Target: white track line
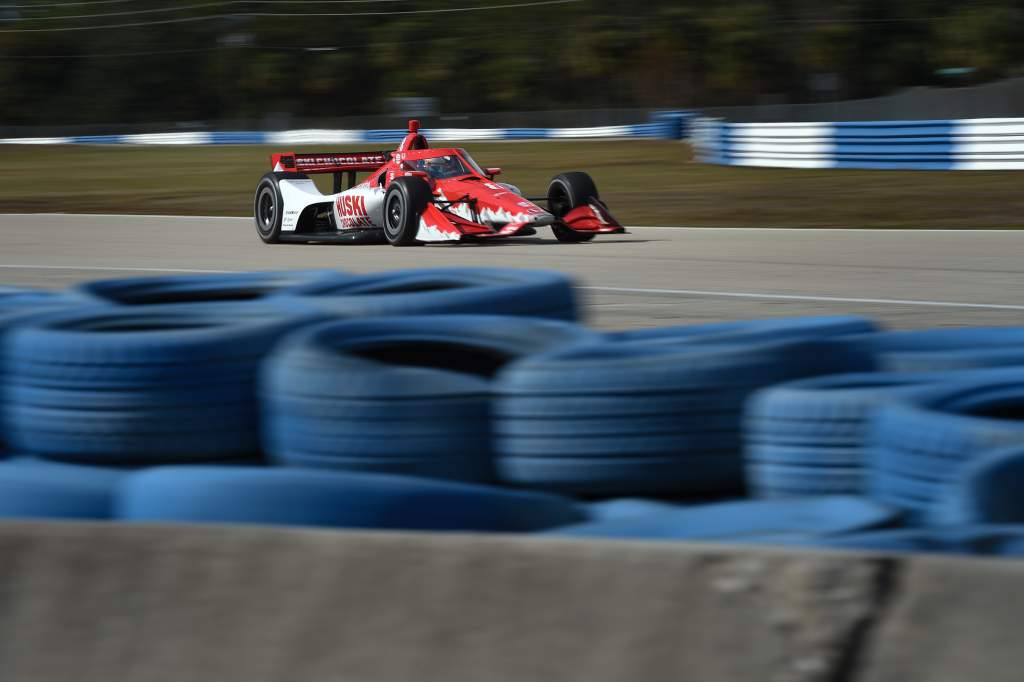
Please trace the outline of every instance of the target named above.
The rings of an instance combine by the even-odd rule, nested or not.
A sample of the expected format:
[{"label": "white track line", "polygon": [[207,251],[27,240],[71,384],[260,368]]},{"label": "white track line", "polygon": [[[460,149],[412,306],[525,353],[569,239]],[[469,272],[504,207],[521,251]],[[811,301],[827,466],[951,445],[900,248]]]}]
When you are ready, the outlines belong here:
[{"label": "white track line", "polygon": [[1010,310],[1024,310],[1023,305],[977,303],[919,300],[883,299],[800,295],[765,293],[733,292],[695,290],[657,289],[584,286],[580,289],[616,293],[661,294],[684,296],[695,296],[752,299],[807,301],[812,302],[855,303],[941,307],[993,309]]}]

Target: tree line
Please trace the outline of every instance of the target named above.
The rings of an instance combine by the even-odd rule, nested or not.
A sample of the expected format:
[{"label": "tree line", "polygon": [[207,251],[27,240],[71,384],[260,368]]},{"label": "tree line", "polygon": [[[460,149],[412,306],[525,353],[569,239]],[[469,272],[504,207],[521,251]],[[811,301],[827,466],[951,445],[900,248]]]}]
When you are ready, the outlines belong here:
[{"label": "tree line", "polygon": [[[435,96],[444,112],[467,112],[620,107],[677,107],[821,101],[877,96],[908,86],[969,84],[1024,74],[1024,1],[845,0],[825,4],[808,0],[567,0],[554,4],[514,0],[373,0],[362,3],[215,3],[209,8],[144,0],[95,5],[33,8],[24,0],[17,9],[0,9],[0,126],[192,121],[321,119],[382,113],[390,97]],[[348,16],[293,16],[334,13]]]}]

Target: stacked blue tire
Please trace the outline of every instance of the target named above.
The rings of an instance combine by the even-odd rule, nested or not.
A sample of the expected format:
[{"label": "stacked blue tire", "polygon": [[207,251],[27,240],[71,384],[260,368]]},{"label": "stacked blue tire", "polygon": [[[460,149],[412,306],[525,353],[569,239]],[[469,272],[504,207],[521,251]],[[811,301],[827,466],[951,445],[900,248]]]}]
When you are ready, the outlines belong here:
[{"label": "stacked blue tire", "polygon": [[753,496],[764,498],[835,494],[865,494],[866,447],[871,419],[876,409],[885,402],[914,393],[934,379],[928,373],[867,373],[817,377],[770,387],[753,395],[746,405],[744,424],[745,457],[748,489]]},{"label": "stacked blue tire", "polygon": [[81,307],[89,304],[88,300],[77,295],[65,292],[55,292],[19,287],[0,287],[0,457],[8,448],[4,425],[5,400],[2,388],[4,381],[3,346],[5,337],[10,331],[42,314]]},{"label": "stacked blue tire", "polygon": [[1024,524],[1024,455],[1024,444],[994,451],[969,463],[950,485],[945,495],[935,501],[930,510],[930,517],[939,524],[963,526],[985,524]]},{"label": "stacked blue tire", "polygon": [[262,382],[265,448],[276,462],[288,465],[403,474],[475,481],[493,480],[490,416],[493,373],[508,361],[559,346],[596,340],[596,334],[576,325],[560,321],[472,315],[443,316],[390,318],[328,323],[293,337],[267,361]]},{"label": "stacked blue tire", "polygon": [[132,307],[98,306],[76,311],[47,314],[15,327],[7,336],[4,351],[4,421],[10,448],[22,453],[60,460],[107,464],[200,461],[258,456],[256,385],[257,368],[264,355],[285,334],[320,317],[296,316],[255,308],[235,311],[233,318],[189,307]]},{"label": "stacked blue tire", "polygon": [[885,503],[904,509],[911,523],[928,524],[938,521],[936,510],[969,464],[1003,447],[1024,445],[1024,422],[1019,420],[1024,413],[1024,369],[1004,371],[999,379],[989,377],[975,382],[966,381],[939,386],[908,399],[888,404],[880,409],[872,429],[869,448],[869,489],[873,497]]},{"label": "stacked blue tire", "polygon": [[511,365],[498,376],[495,422],[499,475],[508,483],[585,495],[704,495],[737,492],[742,485],[740,422],[744,401],[757,388],[804,376],[869,369],[873,361],[840,341],[825,340],[726,345],[623,343],[603,343],[527,358]]}]

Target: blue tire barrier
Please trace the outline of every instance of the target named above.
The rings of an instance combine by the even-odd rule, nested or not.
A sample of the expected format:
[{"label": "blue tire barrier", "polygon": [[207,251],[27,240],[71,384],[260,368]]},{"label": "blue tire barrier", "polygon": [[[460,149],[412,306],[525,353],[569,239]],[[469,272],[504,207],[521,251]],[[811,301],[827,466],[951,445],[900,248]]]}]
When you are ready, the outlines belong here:
[{"label": "blue tire barrier", "polygon": [[935,501],[929,515],[936,523],[961,526],[992,524],[1024,524],[1024,496],[1020,495],[1024,488],[1024,445],[996,451],[967,464],[961,473]]},{"label": "blue tire barrier", "polygon": [[[19,313],[36,313],[47,310],[55,310],[84,305],[87,301],[81,297],[69,292],[6,286],[0,286],[0,320],[7,316]],[[0,321],[0,325],[4,324]]]},{"label": "blue tire barrier", "polygon": [[573,500],[542,493],[412,477],[309,470],[280,467],[263,468],[199,466],[173,466],[148,469],[125,478],[116,498],[116,519],[133,522],[242,523],[350,528],[455,531],[524,532],[581,522],[587,517]]},{"label": "blue tire barrier", "polygon": [[614,498],[616,499],[600,500],[584,504],[588,519],[592,522],[601,522],[635,518],[677,509],[681,508],[680,504],[661,500],[644,498]]},{"label": "blue tire barrier", "polygon": [[742,467],[736,454],[730,451],[708,452],[646,456],[626,451],[623,457],[602,456],[593,458],[579,457],[562,458],[548,455],[522,456],[503,455],[496,460],[499,479],[509,484],[536,489],[585,496],[616,496],[627,490],[629,494],[653,494],[699,496],[738,495],[741,489]]},{"label": "blue tire barrier", "polygon": [[439,315],[332,322],[309,330],[288,340],[266,363],[262,383],[265,449],[276,462],[291,465],[409,474],[478,481],[492,479],[491,412],[492,375],[505,363],[563,345],[596,341],[600,335],[568,322],[485,315]]},{"label": "blue tire barrier", "polygon": [[41,316],[17,327],[7,336],[4,355],[4,420],[9,445],[20,452],[54,459],[103,464],[203,461],[259,455],[256,386],[258,364],[281,337],[298,327],[322,319],[321,315],[286,315],[247,308],[232,318],[194,308],[171,306],[162,308],[99,306],[86,310]]},{"label": "blue tire barrier", "polygon": [[865,551],[953,554],[1014,557],[1024,556],[1024,525],[964,525],[921,528],[889,529],[863,532],[799,543],[816,547]]},{"label": "blue tire barrier", "polygon": [[583,495],[672,495],[732,493],[741,489],[742,477],[740,424],[743,404],[750,393],[766,385],[810,375],[870,369],[871,359],[840,341],[794,341],[765,344],[652,344],[644,342],[605,342],[525,358],[502,371],[497,380],[494,431],[500,478],[508,483]]},{"label": "blue tire barrier", "polygon": [[0,518],[13,519],[88,519],[103,520],[112,518],[114,497],[118,485],[129,472],[121,469],[76,465],[24,458],[16,458],[0,462]]},{"label": "blue tire barrier", "polygon": [[864,468],[858,464],[854,465],[825,467],[820,465],[807,466],[784,464],[748,462],[745,468],[747,487],[753,496],[766,499],[805,496],[856,494],[864,491]]},{"label": "blue tire barrier", "polygon": [[287,295],[300,297],[307,303],[335,315],[346,317],[385,316],[431,314],[490,314],[542,317],[572,321],[578,318],[577,303],[571,279],[557,272],[498,268],[440,268],[408,270],[363,275],[336,282],[311,282],[288,291]]},{"label": "blue tire barrier", "polygon": [[858,316],[821,316],[817,317],[800,317],[733,321],[693,325],[684,325],[612,332],[607,335],[611,341],[633,342],[642,341],[655,343],[681,341],[701,342],[710,339],[718,340],[735,339],[739,341],[774,341],[803,338],[827,338],[878,332],[878,326],[870,319]]},{"label": "blue tire barrier", "polygon": [[864,494],[865,447],[871,419],[878,407],[886,402],[927,388],[944,376],[925,373],[879,373],[844,374],[810,378],[767,388],[753,395],[747,403],[744,418],[745,457],[748,489],[753,496],[766,498],[794,495],[847,494]]},{"label": "blue tire barrier", "polygon": [[678,508],[634,517],[584,523],[556,528],[543,533],[550,536],[630,539],[753,542],[806,540],[888,526],[898,521],[900,513],[877,502],[853,496],[826,496],[783,500],[750,500],[718,503]]},{"label": "blue tire barrier", "polygon": [[886,332],[854,336],[850,338],[877,355],[880,369],[884,371],[903,372],[935,371],[1024,365],[1024,327],[993,327],[989,328],[960,328]]},{"label": "blue tire barrier", "polygon": [[955,480],[963,474],[967,465],[1003,447],[1024,446],[1024,422],[1019,419],[1024,410],[1024,370],[1005,370],[999,379],[987,372],[984,380],[954,382],[881,406],[873,424],[869,441],[869,490],[873,498],[905,509],[912,523],[930,524],[936,521],[933,510]]},{"label": "blue tire barrier", "polygon": [[134,305],[223,303],[260,300],[274,294],[285,294],[292,288],[309,285],[326,286],[336,285],[353,277],[334,270],[298,270],[286,271],[177,275],[99,280],[77,286],[74,290],[83,297],[111,304]]},{"label": "blue tire barrier", "polygon": [[77,308],[84,304],[81,298],[65,294],[55,294],[19,288],[3,287],[0,291],[0,455],[6,451],[5,420],[4,416],[6,399],[3,392],[4,377],[3,348],[5,335],[17,327],[33,321],[41,317],[70,307]]}]

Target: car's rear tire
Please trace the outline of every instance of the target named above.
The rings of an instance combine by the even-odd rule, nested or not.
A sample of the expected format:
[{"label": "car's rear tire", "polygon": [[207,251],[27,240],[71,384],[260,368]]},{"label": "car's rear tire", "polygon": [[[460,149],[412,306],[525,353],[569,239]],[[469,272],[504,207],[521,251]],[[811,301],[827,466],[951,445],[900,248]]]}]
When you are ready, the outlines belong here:
[{"label": "car's rear tire", "polygon": [[[600,198],[596,186],[591,177],[587,173],[579,171],[572,171],[557,175],[550,181],[547,195],[549,211],[558,218],[561,218],[574,208],[585,204],[592,198]],[[594,238],[595,233],[578,232],[561,225],[553,225],[552,230],[556,238],[561,242],[576,243],[588,241]]]},{"label": "car's rear tire", "polygon": [[279,185],[278,173],[270,172],[262,177],[257,187],[254,197],[254,219],[257,232],[262,241],[266,243],[277,243],[280,239],[283,216],[283,200]]},{"label": "car's rear tire", "polygon": [[386,239],[392,246],[410,246],[419,244],[416,238],[420,222],[420,218],[430,201],[432,195],[429,185],[418,177],[397,177],[390,183],[384,201],[384,215],[383,226]]}]

